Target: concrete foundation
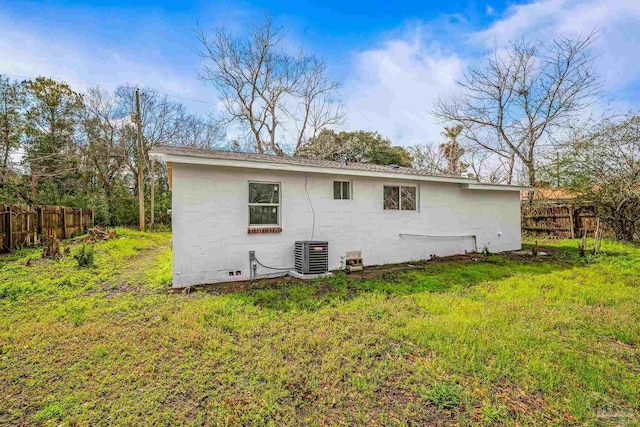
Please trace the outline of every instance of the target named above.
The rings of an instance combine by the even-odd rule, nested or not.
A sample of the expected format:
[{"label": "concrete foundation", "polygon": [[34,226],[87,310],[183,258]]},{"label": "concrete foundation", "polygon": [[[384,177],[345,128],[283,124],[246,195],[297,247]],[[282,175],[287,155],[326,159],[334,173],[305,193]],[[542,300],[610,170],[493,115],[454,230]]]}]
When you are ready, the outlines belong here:
[{"label": "concrete foundation", "polygon": [[333,273],[329,272],[324,273],[320,274],[303,274],[296,271],[289,271],[289,276],[303,280],[311,280],[319,278],[322,278],[333,277]]}]

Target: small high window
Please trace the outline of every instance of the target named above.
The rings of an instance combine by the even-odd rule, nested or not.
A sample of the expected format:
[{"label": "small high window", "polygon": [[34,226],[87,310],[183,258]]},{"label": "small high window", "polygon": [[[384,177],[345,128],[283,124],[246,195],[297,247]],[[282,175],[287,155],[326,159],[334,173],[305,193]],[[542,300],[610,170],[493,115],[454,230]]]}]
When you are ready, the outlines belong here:
[{"label": "small high window", "polygon": [[384,186],[383,197],[383,206],[385,210],[417,210],[417,187],[401,186]]},{"label": "small high window", "polygon": [[351,185],[350,181],[333,181],[334,199],[341,199],[346,200],[351,199]]},{"label": "small high window", "polygon": [[249,182],[249,226],[280,226],[280,183]]}]

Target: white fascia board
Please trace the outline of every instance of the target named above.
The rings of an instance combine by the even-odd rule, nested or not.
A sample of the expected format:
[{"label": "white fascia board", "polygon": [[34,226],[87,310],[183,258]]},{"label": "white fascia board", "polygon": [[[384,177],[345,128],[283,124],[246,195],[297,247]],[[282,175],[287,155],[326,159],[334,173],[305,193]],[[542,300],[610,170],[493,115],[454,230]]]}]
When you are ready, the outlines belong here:
[{"label": "white fascia board", "polygon": [[299,165],[227,159],[217,159],[201,157],[151,153],[150,157],[166,162],[192,164],[227,167],[233,167],[249,169],[254,169],[309,173],[330,174],[335,175],[358,176],[374,177],[388,179],[395,179],[413,181],[426,181],[465,184],[469,184],[470,179],[464,178],[445,177],[391,173],[362,170],[333,168],[314,166]]},{"label": "white fascia board", "polygon": [[480,183],[470,184],[466,184],[461,187],[466,190],[504,191],[515,191],[519,192],[524,191],[530,191],[535,190],[535,187],[523,186],[506,185],[492,184],[484,184]]},{"label": "white fascia board", "polygon": [[153,160],[164,162],[166,162],[166,157],[165,155],[161,153],[149,152],[149,158]]}]

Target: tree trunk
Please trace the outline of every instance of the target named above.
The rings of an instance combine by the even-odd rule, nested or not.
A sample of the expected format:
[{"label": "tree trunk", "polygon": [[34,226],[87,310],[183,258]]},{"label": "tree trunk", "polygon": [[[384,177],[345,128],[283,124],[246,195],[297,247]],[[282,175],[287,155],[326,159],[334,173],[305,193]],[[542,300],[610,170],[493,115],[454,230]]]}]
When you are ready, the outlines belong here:
[{"label": "tree trunk", "polygon": [[537,185],[537,181],[535,165],[533,160],[531,160],[525,163],[525,164],[527,168],[529,185],[532,187],[536,187]]},{"label": "tree trunk", "polygon": [[613,227],[617,240],[625,242],[633,242],[636,238],[635,227],[636,229],[635,223],[622,218],[620,218],[614,222]]},{"label": "tree trunk", "polygon": [[252,123],[251,125],[252,131],[254,135],[256,143],[256,149],[258,154],[264,154],[264,149],[260,135],[260,134],[254,127]]},{"label": "tree trunk", "polygon": [[7,135],[5,143],[4,144],[4,150],[2,162],[2,166],[7,169],[8,164],[10,148],[10,144],[8,136]]},{"label": "tree trunk", "polygon": [[[529,186],[536,188],[537,183],[535,165],[532,159],[527,162],[525,162],[525,166],[527,167],[528,175]],[[533,202],[534,192],[535,191],[529,191],[528,196],[528,200],[530,204]]]},{"label": "tree trunk", "polygon": [[8,163],[10,147],[9,142],[7,137],[4,148],[3,158],[2,161],[2,165],[0,168],[0,183],[4,184],[5,180],[5,176],[8,172]]},{"label": "tree trunk", "polygon": [[617,240],[620,241],[631,242],[637,240],[638,235],[637,231],[640,224],[633,217],[631,218],[624,214],[624,210],[621,206],[615,203],[608,203],[601,200],[596,201],[596,206],[598,215],[606,226],[613,231]]},{"label": "tree trunk", "polygon": [[511,185],[513,181],[513,177],[515,166],[515,159],[516,159],[515,155],[515,151],[512,151],[510,155],[509,162],[509,167],[508,171],[507,184]]},{"label": "tree trunk", "polygon": [[37,194],[38,194],[39,182],[39,177],[37,173],[32,172],[30,182],[30,198],[29,202],[32,204],[36,204]]},{"label": "tree trunk", "polygon": [[155,220],[155,188],[154,165],[154,161],[150,159],[150,186],[151,184],[150,191],[150,224],[153,225]]}]

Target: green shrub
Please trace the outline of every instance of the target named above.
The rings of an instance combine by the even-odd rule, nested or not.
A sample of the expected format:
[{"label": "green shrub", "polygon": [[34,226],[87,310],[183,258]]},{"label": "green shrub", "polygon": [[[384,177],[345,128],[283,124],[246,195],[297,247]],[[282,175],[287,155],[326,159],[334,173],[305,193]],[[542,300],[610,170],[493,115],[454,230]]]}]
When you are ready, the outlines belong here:
[{"label": "green shrub", "polygon": [[82,244],[78,249],[74,255],[74,257],[78,263],[78,267],[94,267],[94,250],[92,245],[86,244]]}]

